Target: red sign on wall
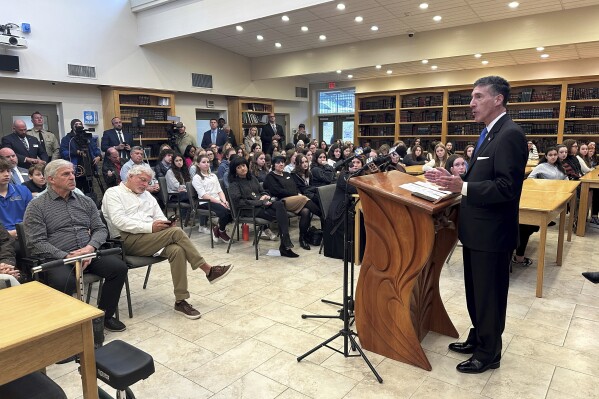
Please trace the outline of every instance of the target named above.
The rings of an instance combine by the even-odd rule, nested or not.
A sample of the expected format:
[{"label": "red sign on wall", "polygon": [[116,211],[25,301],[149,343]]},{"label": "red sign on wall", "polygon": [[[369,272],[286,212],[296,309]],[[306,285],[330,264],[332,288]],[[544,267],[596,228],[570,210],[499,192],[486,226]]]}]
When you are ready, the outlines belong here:
[{"label": "red sign on wall", "polygon": [[329,82],[328,84],[328,88],[331,89],[335,89],[336,87],[336,83],[334,82]]}]

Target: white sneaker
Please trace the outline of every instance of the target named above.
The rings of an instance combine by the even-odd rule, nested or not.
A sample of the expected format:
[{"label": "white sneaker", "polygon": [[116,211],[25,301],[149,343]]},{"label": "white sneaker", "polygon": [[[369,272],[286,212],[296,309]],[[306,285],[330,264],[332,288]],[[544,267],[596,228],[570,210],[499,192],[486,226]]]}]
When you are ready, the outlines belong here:
[{"label": "white sneaker", "polygon": [[198,232],[202,234],[210,234],[211,232],[209,228],[205,226],[201,226],[201,224],[198,229]]},{"label": "white sneaker", "polygon": [[273,233],[270,229],[267,228],[262,232],[261,237],[269,240],[274,241],[277,239],[277,235]]}]

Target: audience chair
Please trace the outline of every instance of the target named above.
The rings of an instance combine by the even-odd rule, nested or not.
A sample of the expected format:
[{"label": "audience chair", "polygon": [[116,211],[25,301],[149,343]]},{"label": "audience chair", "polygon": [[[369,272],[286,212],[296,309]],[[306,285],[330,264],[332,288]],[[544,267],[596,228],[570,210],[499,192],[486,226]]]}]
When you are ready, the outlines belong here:
[{"label": "audience chair", "polygon": [[[160,187],[160,195],[165,207],[164,210],[166,216],[168,217],[168,209],[174,209],[175,213],[179,215],[180,219],[180,225],[182,229],[184,226],[184,222],[181,216],[181,209],[184,208],[191,210],[191,206],[190,203],[180,201],[180,197],[178,194],[176,200],[169,200],[170,196],[176,194],[169,194],[167,185],[165,177],[159,177],[158,179]],[[189,212],[186,218],[186,220],[189,216]]]},{"label": "audience chair", "polygon": [[[189,220],[194,222],[197,215],[207,216],[209,221],[210,234],[209,234],[211,242],[211,248],[214,248],[214,240],[212,232],[213,226],[213,217],[218,217],[211,209],[211,201],[200,200],[196,191],[191,182],[187,182],[186,185],[191,207]],[[199,206],[204,204],[208,204],[208,209],[199,208]]]},{"label": "audience chair", "polygon": [[[319,197],[323,223],[325,219],[326,220],[328,213],[334,194],[336,188],[336,184],[331,184],[323,186],[317,188]],[[320,246],[319,254],[321,255],[324,243],[324,239],[323,239]]]}]

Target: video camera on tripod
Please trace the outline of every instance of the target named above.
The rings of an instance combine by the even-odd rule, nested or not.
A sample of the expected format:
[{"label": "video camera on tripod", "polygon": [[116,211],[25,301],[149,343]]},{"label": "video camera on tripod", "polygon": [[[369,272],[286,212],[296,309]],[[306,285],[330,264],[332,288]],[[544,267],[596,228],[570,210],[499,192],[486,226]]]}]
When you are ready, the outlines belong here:
[{"label": "video camera on tripod", "polygon": [[165,127],[165,130],[167,134],[167,141],[168,145],[172,148],[175,148],[177,144],[177,140],[180,134],[180,131],[184,126],[182,122],[178,122],[172,121],[171,125]]}]

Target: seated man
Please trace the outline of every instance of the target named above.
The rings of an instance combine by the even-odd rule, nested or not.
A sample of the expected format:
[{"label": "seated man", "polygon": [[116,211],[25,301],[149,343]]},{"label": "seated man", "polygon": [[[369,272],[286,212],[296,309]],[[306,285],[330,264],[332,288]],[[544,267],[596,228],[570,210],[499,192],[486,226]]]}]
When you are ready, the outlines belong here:
[{"label": "seated man", "polygon": [[35,164],[28,169],[28,175],[30,180],[25,182],[23,185],[28,188],[34,197],[38,196],[42,191],[46,190],[46,181],[43,173],[46,165],[39,164]]},{"label": "seated man", "polygon": [[17,236],[15,224],[21,223],[27,206],[32,199],[32,195],[28,188],[23,185],[18,185],[10,183],[11,179],[11,163],[5,159],[0,159],[0,222],[13,237]]},{"label": "seated man", "polygon": [[15,184],[20,185],[29,180],[28,173],[27,169],[22,168],[17,166],[17,157],[15,153],[11,148],[6,147],[4,148],[0,148],[0,158],[3,158],[9,161],[11,165],[11,183]]},{"label": "seated man", "polygon": [[103,161],[102,168],[102,174],[107,187],[117,186],[121,182],[120,175],[120,171],[122,167],[122,162],[120,157],[119,152],[115,147],[109,147],[106,151],[105,157]]},{"label": "seated man", "polygon": [[[95,252],[106,240],[108,233],[94,202],[86,196],[74,194],[75,180],[73,164],[65,160],[55,160],[46,165],[45,173],[48,184],[47,191],[30,203],[25,213],[24,224],[27,240],[33,256],[48,260],[57,259],[66,259]],[[127,327],[114,317],[128,269],[118,254],[84,261],[83,268],[105,279],[98,307],[105,311],[104,327],[110,331],[124,331]],[[59,266],[46,273],[47,282],[52,287],[70,295],[75,291],[76,285],[73,264]]]},{"label": "seated man", "polygon": [[232,269],[232,265],[222,266],[210,266],[202,257],[184,232],[179,227],[175,227],[176,221],[167,220],[154,197],[146,190],[154,175],[154,171],[147,165],[134,165],[128,172],[127,180],[116,187],[112,187],[105,192],[102,207],[103,212],[110,230],[111,237],[121,237],[125,249],[128,254],[138,256],[151,256],[158,252],[169,259],[176,301],[174,307],[175,311],[190,319],[197,319],[201,317],[200,312],[195,309],[185,300],[189,297],[186,266],[189,261],[193,270],[202,269],[210,283],[214,283],[227,275]]}]

